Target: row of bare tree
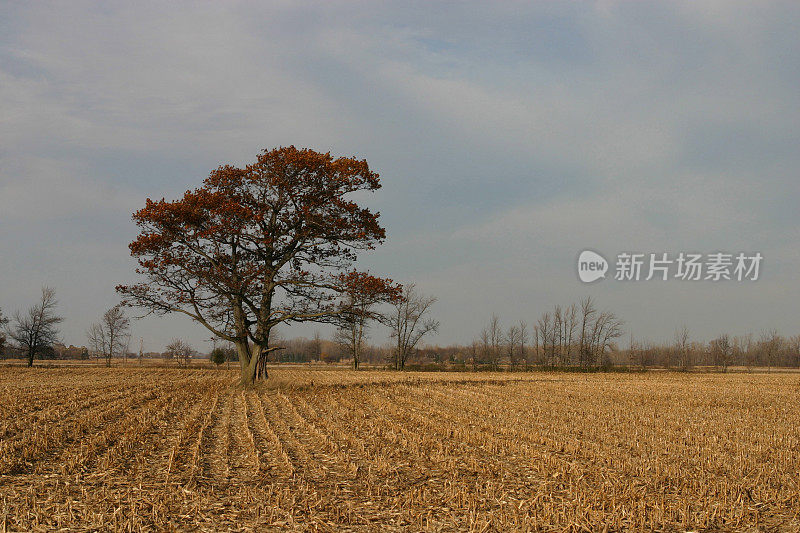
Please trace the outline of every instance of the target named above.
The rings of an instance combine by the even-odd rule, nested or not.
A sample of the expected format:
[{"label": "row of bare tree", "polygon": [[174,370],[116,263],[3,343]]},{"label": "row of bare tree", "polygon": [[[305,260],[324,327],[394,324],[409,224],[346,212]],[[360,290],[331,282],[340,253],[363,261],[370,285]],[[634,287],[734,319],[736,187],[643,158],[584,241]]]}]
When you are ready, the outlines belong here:
[{"label": "row of bare tree", "polygon": [[531,328],[522,320],[504,330],[495,314],[472,345],[472,359],[474,364],[485,363],[497,368],[504,362],[513,370],[524,364],[525,368],[533,364],[553,367],[578,365],[582,367],[590,367],[602,362],[607,350],[615,347],[614,341],[623,334],[622,321],[612,312],[607,310],[599,311],[590,296],[577,303],[566,306],[556,305],[552,311],[543,313]]},{"label": "row of bare tree", "polygon": [[[94,357],[102,357],[110,368],[113,358],[121,358],[126,361],[130,352],[131,333],[130,328],[130,320],[125,313],[122,305],[116,305],[105,312],[99,322],[92,324],[87,332],[91,353]],[[173,338],[167,346],[162,355],[165,359],[172,359],[181,367],[188,366],[197,353],[195,349],[187,342],[178,338]],[[139,362],[142,362],[143,353],[140,346],[139,357]]]},{"label": "row of bare tree", "polygon": [[[731,336],[725,333],[708,342],[691,341],[688,326],[676,330],[673,343],[657,344],[638,341],[631,336],[629,348],[623,351],[615,344],[622,334],[623,322],[610,310],[599,310],[590,296],[570,306],[555,306],[553,310],[542,314],[532,326],[520,321],[504,328],[495,314],[475,341],[468,347],[427,347],[420,350],[420,342],[427,334],[438,330],[439,323],[428,316],[436,299],[419,293],[411,283],[404,288],[402,296],[385,309],[378,309],[368,302],[360,302],[354,307],[362,311],[350,314],[337,330],[333,342],[323,339],[317,332],[313,339],[298,339],[279,341],[286,349],[276,353],[275,358],[282,361],[333,361],[343,357],[351,358],[355,367],[363,360],[373,364],[389,363],[396,369],[405,369],[409,361],[419,364],[447,362],[495,367],[506,366],[513,370],[531,365],[592,367],[611,363],[610,353],[615,354],[615,361],[642,367],[674,368],[688,370],[697,366],[716,367],[725,372],[729,366],[760,367],[800,367],[800,336],[782,337],[774,330],[766,330],[757,335]],[[25,313],[16,312],[10,319],[0,312],[0,354],[4,351],[8,336],[31,367],[35,357],[45,357],[59,339],[58,325],[64,319],[55,311],[58,303],[53,288],[43,287],[39,301]],[[90,327],[87,333],[93,356],[104,358],[109,367],[113,358],[127,356],[130,339],[130,320],[119,305],[105,311],[99,322]],[[367,345],[370,320],[389,325],[393,344],[390,348]],[[183,367],[197,354],[189,344],[174,338],[164,353]],[[212,359],[219,363],[237,360],[236,351],[228,347],[212,351]]]},{"label": "row of bare tree", "polygon": [[[16,312],[10,320],[0,312],[0,356],[5,352],[7,340],[6,333],[14,343],[16,349],[25,359],[28,366],[32,366],[35,358],[45,358],[54,356],[53,346],[61,341],[58,326],[64,320],[57,312],[58,302],[54,288],[44,286],[41,290],[40,299],[24,313]],[[130,338],[130,321],[121,306],[117,305],[107,310],[98,322],[90,326],[87,333],[91,355],[105,360],[107,366],[111,366],[112,357],[126,358],[129,352]],[[195,352],[190,345],[179,339],[174,339],[167,347],[167,353],[182,366],[187,364]]]},{"label": "row of bare tree", "polygon": [[739,336],[723,334],[708,342],[692,341],[688,327],[684,326],[675,331],[674,340],[671,344],[659,344],[636,341],[632,336],[627,356],[631,364],[644,368],[651,367],[675,368],[685,370],[689,370],[697,366],[708,367],[715,367],[724,372],[731,366],[754,367],[800,367],[800,335],[789,337],[780,336],[776,330],[764,330],[757,336],[752,333]]},{"label": "row of bare tree", "polygon": [[100,321],[91,325],[87,332],[90,348],[94,356],[104,357],[107,366],[111,366],[112,357],[126,357],[129,350],[130,338],[130,321],[120,306],[115,306],[105,312]]},{"label": "row of bare tree", "polygon": [[404,369],[409,358],[414,352],[422,339],[430,333],[438,331],[439,322],[428,315],[437,299],[418,292],[414,284],[408,284],[402,288],[401,294],[386,306],[379,308],[380,301],[353,294],[349,296],[348,308],[353,310],[343,316],[334,335],[335,342],[345,350],[352,359],[354,368],[358,368],[361,362],[371,322],[377,322],[389,327],[394,344],[393,365],[396,370]]}]

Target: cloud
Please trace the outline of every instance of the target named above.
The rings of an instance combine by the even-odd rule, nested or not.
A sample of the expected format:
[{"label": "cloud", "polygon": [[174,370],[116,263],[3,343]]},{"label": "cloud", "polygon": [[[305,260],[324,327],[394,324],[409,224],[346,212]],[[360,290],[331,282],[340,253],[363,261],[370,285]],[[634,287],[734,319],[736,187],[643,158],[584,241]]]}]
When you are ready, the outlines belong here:
[{"label": "cloud", "polygon": [[[249,162],[260,149],[293,143],[365,158],[383,175],[384,189],[369,201],[382,212],[390,240],[363,263],[438,295],[443,342],[468,340],[490,310],[530,319],[553,303],[582,295],[571,264],[579,250],[763,248],[771,272],[759,290],[734,287],[685,291],[651,285],[593,289],[644,335],[659,336],[689,310],[703,309],[708,297],[719,298],[718,318],[696,311],[698,333],[745,329],[754,313],[788,329],[793,303],[789,292],[774,288],[793,284],[798,198],[796,125],[800,119],[800,45],[795,31],[800,9],[794,3],[658,2],[575,4],[422,3],[406,6],[336,4],[284,4],[17,4],[0,7],[0,241],[4,274],[0,302],[5,310],[24,306],[45,278],[63,294],[66,336],[78,343],[87,324],[114,300],[112,284],[132,278],[132,267],[125,246],[135,232],[129,216],[148,197],[173,197],[198,184],[217,164]],[[155,346],[179,332],[200,345],[208,335],[178,319],[142,324],[142,334]],[[640,301],[652,302],[652,317],[636,311]],[[736,310],[746,298],[752,311]]]}]

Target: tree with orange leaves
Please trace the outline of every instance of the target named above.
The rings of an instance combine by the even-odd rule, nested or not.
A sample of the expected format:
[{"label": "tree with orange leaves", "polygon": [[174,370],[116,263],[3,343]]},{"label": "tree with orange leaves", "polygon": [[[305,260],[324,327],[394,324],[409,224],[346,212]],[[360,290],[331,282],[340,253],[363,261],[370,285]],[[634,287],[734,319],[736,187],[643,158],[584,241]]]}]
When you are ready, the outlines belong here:
[{"label": "tree with orange leaves", "polygon": [[277,325],[307,322],[337,323],[355,312],[351,296],[356,283],[376,301],[395,299],[398,288],[388,280],[350,271],[358,252],[373,249],[385,240],[385,230],[378,222],[379,214],[362,207],[348,197],[350,193],[380,189],[379,175],[369,169],[367,162],[289,146],[260,153],[255,162],[242,168],[222,166],[212,172],[200,188],[186,192],[182,199],[172,201],[147,199],[145,207],[132,215],[141,232],[130,245],[131,254],[138,260],[137,272],[146,278],[143,283],[117,286],[127,305],[142,307],[150,313],[182,313],[197,321],[218,337],[235,344],[239,356],[243,386],[268,377],[266,364],[268,354],[279,347],[270,344],[270,334]]}]

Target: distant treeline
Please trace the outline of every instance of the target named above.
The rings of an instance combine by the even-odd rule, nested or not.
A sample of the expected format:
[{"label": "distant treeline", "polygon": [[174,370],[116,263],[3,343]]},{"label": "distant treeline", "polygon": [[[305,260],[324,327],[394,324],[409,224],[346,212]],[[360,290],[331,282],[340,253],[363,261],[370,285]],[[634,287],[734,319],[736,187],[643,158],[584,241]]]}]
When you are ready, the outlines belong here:
[{"label": "distant treeline", "polygon": [[[409,356],[406,368],[413,370],[434,370],[443,368],[481,370],[569,369],[590,370],[618,368],[658,368],[690,370],[696,367],[714,367],[724,372],[729,366],[756,367],[800,367],[800,335],[785,338],[773,330],[736,336],[724,334],[709,341],[693,340],[686,325],[676,331],[672,342],[661,344],[636,340],[632,334],[623,347],[623,323],[611,310],[598,310],[592,298],[585,298],[578,303],[567,306],[556,306],[549,312],[544,313],[530,325],[520,320],[505,328],[495,314],[469,345],[429,346],[414,349]],[[323,340],[316,336],[314,340],[296,339],[281,342],[285,349],[273,353],[274,362],[348,361],[350,351],[340,343]],[[361,351],[362,362],[374,366],[391,366],[396,360],[396,349],[393,345],[377,346],[365,343]]]},{"label": "distant treeline", "polygon": [[[707,342],[668,343],[658,344],[634,341],[628,348],[612,344],[605,349],[600,360],[580,361],[580,343],[560,347],[564,354],[569,351],[569,358],[559,353],[553,358],[552,346],[516,346],[513,362],[508,341],[498,346],[504,350],[497,359],[479,343],[467,345],[428,346],[415,350],[405,369],[418,371],[453,370],[542,370],[571,369],[580,371],[659,368],[679,370],[690,370],[700,367],[712,367],[724,372],[729,366],[800,368],[800,336],[788,338],[769,333],[756,336],[751,334],[733,337],[724,335]],[[317,357],[313,340],[298,338],[285,342],[286,349],[275,353],[272,358],[273,362],[297,363],[314,362],[349,362],[347,350],[323,339],[321,357]],[[362,362],[368,366],[392,367],[394,359],[393,347],[366,344],[363,350]]]},{"label": "distant treeline", "polygon": [[[495,314],[468,345],[430,345],[417,347],[415,343],[405,343],[401,348],[409,353],[398,357],[398,342],[392,341],[380,347],[359,339],[358,356],[361,363],[374,367],[405,368],[411,370],[494,370],[569,369],[582,371],[659,368],[685,370],[714,367],[724,372],[729,366],[800,368],[800,335],[785,337],[772,330],[735,336],[724,334],[709,341],[692,339],[689,328],[684,326],[676,330],[672,342],[656,343],[639,340],[632,335],[624,339],[623,322],[611,311],[598,309],[591,297],[574,304],[555,307],[529,323],[520,319],[505,328]],[[317,332],[313,338],[283,339],[276,335],[273,342],[280,347],[270,354],[270,362],[295,363],[319,362],[326,363],[353,362],[354,342],[339,331],[332,340],[324,339]],[[28,321],[34,326],[27,327],[26,315],[16,315],[17,329],[6,328],[0,329],[0,358],[28,358],[33,348],[38,359],[84,359],[110,357],[97,347],[69,346],[54,341],[40,341],[32,348],[19,340],[26,337],[17,333],[15,342],[8,342],[4,332],[29,331],[38,323],[32,319]],[[175,338],[163,353],[130,353],[125,342],[111,357],[133,359],[141,357],[174,360],[187,365],[190,360],[209,357],[198,353],[185,342]],[[232,345],[218,345],[210,357],[216,364],[238,361],[238,354]],[[45,308],[53,294],[51,289],[44,288],[42,302],[27,314],[34,318]],[[423,312],[436,300],[410,292],[410,301],[424,304]],[[403,315],[417,320],[425,313],[412,310]],[[0,327],[10,322],[0,313]],[[399,317],[393,331],[398,331],[403,322]]]}]

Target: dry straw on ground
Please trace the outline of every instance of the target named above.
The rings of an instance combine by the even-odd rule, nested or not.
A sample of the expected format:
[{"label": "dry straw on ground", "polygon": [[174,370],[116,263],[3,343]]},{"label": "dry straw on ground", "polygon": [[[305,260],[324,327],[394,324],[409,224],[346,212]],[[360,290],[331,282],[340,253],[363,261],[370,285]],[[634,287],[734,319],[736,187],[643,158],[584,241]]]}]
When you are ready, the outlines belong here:
[{"label": "dry straw on ground", "polygon": [[234,386],[234,372],[205,370],[64,368],[32,369],[3,368],[0,379],[0,530],[271,530],[442,530],[501,531],[524,530],[799,530],[800,503],[800,379],[799,375],[559,374],[417,374],[386,372],[307,371],[298,368],[274,371],[276,385],[246,391]]}]

